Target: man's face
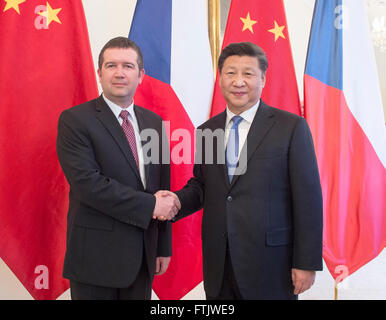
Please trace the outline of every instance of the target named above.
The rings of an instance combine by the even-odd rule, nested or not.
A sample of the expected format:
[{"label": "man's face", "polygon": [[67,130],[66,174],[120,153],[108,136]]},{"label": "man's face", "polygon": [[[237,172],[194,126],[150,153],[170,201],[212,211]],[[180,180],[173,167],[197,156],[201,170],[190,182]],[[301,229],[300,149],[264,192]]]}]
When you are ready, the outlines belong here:
[{"label": "man's face", "polygon": [[224,97],[231,112],[235,114],[239,114],[255,105],[260,98],[265,82],[265,77],[259,67],[259,63],[256,57],[233,55],[235,56],[229,56],[224,62],[219,81],[219,86]]},{"label": "man's face", "polygon": [[108,99],[122,107],[126,107],[132,103],[132,100],[138,85],[141,83],[145,73],[143,69],[140,72],[137,61],[137,52],[131,48],[109,48],[105,50],[103,63],[101,68],[98,72],[100,82],[104,94]]}]

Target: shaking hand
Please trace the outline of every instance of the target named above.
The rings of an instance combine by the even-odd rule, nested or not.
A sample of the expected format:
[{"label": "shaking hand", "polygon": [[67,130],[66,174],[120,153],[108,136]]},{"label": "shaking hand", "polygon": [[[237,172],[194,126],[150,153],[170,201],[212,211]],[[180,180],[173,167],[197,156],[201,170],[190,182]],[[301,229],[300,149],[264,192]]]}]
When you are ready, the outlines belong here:
[{"label": "shaking hand", "polygon": [[157,219],[162,221],[169,220],[173,219],[178,212],[181,208],[181,205],[177,195],[172,192],[164,190],[160,190],[154,194],[156,198],[156,203],[153,214],[153,219]]}]

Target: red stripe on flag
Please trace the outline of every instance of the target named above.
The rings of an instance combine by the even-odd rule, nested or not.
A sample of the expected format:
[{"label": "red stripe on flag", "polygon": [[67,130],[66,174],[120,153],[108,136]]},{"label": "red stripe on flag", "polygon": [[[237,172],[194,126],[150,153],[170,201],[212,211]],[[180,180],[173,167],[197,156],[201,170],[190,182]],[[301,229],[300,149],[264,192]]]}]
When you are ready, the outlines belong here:
[{"label": "red stripe on flag", "polygon": [[[164,121],[170,121],[170,130],[167,129],[171,152],[171,191],[180,190],[192,176],[194,159],[194,131],[195,129],[189,117],[174,91],[170,86],[156,79],[146,75],[138,89],[134,98],[135,103],[156,113],[162,117]],[[173,224],[173,256],[167,271],[164,275],[154,278],[153,288],[159,299],[176,300],[180,299],[200,283],[203,279],[202,272],[201,223],[202,215],[201,211]],[[190,153],[188,163],[175,164],[175,150],[181,150],[180,156],[184,152]],[[178,138],[178,132],[182,129],[181,133],[185,133],[184,138]],[[186,147],[183,150],[178,148],[182,146]]]}]

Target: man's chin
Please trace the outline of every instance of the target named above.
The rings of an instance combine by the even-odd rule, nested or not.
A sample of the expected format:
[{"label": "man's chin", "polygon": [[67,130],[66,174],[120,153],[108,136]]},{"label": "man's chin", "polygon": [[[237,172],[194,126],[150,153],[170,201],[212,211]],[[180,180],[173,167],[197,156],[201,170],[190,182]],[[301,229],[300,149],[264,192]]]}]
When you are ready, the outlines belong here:
[{"label": "man's chin", "polygon": [[121,99],[130,98],[130,94],[126,92],[116,91],[111,93],[111,96],[117,99]]},{"label": "man's chin", "polygon": [[243,103],[239,102],[235,103],[230,104],[231,108],[237,110],[242,110],[246,107],[247,103],[248,102]]}]

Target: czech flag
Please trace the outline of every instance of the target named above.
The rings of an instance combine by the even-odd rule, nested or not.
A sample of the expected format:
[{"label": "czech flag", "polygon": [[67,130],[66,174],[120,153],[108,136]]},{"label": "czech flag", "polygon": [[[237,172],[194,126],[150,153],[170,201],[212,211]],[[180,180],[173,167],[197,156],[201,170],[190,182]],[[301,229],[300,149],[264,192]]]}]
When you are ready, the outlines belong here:
[{"label": "czech flag", "polygon": [[[166,130],[169,137],[171,152],[171,191],[181,189],[192,175],[194,160],[194,129],[208,119],[213,89],[214,79],[207,28],[207,2],[203,0],[162,0],[138,0],[135,11],[129,37],[139,45],[144,57],[145,78],[137,90],[134,100],[136,104],[149,109],[160,115],[166,123]],[[153,288],[159,299],[180,299],[195,287],[202,281],[201,212],[173,224],[173,255],[167,273],[154,279]]]},{"label": "czech flag", "polygon": [[324,243],[323,257],[330,272],[335,279],[342,271],[347,275],[351,274],[378,255],[386,245],[386,133],[382,103],[377,72],[364,1],[338,0],[317,0],[315,6],[304,79],[305,105],[305,115],[313,134],[320,172],[324,202]]}]

